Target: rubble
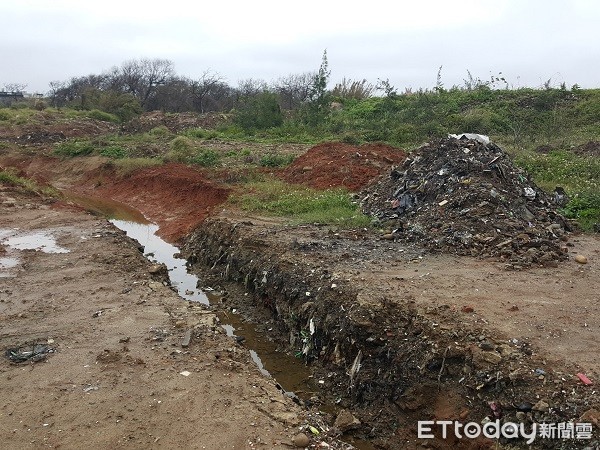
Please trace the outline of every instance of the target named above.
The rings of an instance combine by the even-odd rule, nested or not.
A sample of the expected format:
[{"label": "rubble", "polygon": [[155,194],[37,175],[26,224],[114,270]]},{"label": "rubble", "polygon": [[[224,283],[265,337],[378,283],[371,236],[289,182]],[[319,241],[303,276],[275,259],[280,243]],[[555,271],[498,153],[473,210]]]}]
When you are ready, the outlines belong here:
[{"label": "rubble", "polygon": [[540,189],[523,170],[513,164],[508,154],[495,144],[472,139],[450,137],[423,146],[414,151],[404,163],[373,182],[361,193],[363,211],[375,217],[395,235],[395,239],[419,243],[433,250],[464,255],[502,258],[513,268],[527,267],[533,264],[552,265],[568,257],[561,249],[572,227],[557,211],[558,207],[553,198]]}]

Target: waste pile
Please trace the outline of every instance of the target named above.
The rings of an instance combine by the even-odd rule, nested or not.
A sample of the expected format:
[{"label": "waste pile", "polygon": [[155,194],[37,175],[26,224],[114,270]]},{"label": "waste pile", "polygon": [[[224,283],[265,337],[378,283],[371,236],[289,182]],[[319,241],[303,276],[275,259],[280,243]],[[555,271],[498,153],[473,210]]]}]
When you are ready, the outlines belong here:
[{"label": "waste pile", "polygon": [[403,163],[369,185],[361,194],[363,211],[375,217],[385,226],[390,228],[389,238],[416,242],[430,249],[464,255],[502,258],[514,268],[526,267],[532,264],[554,265],[559,261],[567,258],[567,233],[572,230],[569,224],[556,210],[564,201],[564,191],[558,189],[552,197],[540,189],[524,171],[514,165],[508,154],[495,144],[483,139],[463,138],[450,137],[424,145],[413,152]]}]

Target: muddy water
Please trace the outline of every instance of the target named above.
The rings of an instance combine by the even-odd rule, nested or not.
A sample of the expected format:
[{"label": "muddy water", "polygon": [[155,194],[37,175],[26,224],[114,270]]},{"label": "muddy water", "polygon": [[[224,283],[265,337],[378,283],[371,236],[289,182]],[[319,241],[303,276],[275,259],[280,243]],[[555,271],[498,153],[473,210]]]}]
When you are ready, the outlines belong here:
[{"label": "muddy water", "polygon": [[[216,303],[220,297],[202,292],[197,286],[201,285],[197,277],[187,271],[186,261],[178,257],[179,249],[156,236],[157,226],[146,219],[140,212],[118,202],[69,194],[67,197],[84,207],[105,216],[116,226],[143,246],[145,256],[155,263],[163,263],[167,266],[170,281],[181,297],[189,301],[199,302],[209,306],[211,302]],[[319,390],[317,381],[313,379],[311,372],[299,359],[278,350],[276,343],[266,338],[264,334],[258,332],[254,325],[245,321],[241,315],[231,311],[217,314],[228,336],[237,337],[250,352],[252,359],[264,375],[275,379],[285,393],[293,397],[297,395],[303,399],[308,399]],[[368,442],[349,437],[345,441],[360,450],[371,450],[375,448]],[[325,404],[324,410],[335,414],[335,406]]]},{"label": "muddy water", "polygon": [[[141,244],[144,248],[144,255],[154,263],[163,263],[167,266],[170,282],[181,297],[189,301],[199,302],[208,306],[212,302],[217,302],[219,298],[196,288],[201,284],[196,276],[188,272],[186,260],[178,257],[179,249],[156,236],[158,226],[152,223],[138,211],[122,203],[110,200],[84,196],[79,194],[65,193],[67,198],[85,208],[106,217],[118,228],[125,231],[127,235]],[[244,321],[241,315],[234,312],[219,313],[219,318],[227,334],[243,340],[246,347],[250,349],[251,357],[264,375],[274,377],[286,391],[297,392],[304,396],[316,392],[317,388],[307,367],[299,360],[290,355],[277,351],[276,344],[257,331],[253,325]]]}]

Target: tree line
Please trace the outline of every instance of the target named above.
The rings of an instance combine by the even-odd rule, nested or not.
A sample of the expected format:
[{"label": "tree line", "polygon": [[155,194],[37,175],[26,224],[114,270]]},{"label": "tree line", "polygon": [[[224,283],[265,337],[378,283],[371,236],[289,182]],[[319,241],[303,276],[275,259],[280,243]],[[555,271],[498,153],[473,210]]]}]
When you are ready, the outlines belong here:
[{"label": "tree line", "polygon": [[217,72],[206,70],[198,78],[191,78],[179,75],[175,72],[173,62],[167,59],[141,59],[127,61],[101,74],[91,74],[86,76],[74,77],[66,81],[51,81],[48,97],[51,107],[70,107],[82,109],[98,109],[118,115],[121,119],[125,120],[142,111],[159,110],[170,112],[196,111],[201,113],[212,112],[227,112],[241,107],[259,98],[270,98],[282,110],[297,110],[310,103],[317,107],[324,102],[329,75],[325,51],[319,71],[298,73],[280,77],[272,82],[249,78],[238,82],[237,86],[232,86]]}]

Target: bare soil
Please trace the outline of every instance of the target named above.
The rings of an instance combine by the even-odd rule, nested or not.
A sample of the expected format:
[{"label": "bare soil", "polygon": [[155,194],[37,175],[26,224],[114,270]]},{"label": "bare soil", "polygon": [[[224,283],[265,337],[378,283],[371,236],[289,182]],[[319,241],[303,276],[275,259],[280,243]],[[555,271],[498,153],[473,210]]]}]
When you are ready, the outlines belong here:
[{"label": "bare soil", "polygon": [[[13,269],[0,269],[0,422],[0,447],[13,449],[42,448],[186,448],[209,449],[288,448],[297,426],[305,420],[303,411],[276,388],[274,382],[261,375],[246,351],[225,335],[212,311],[185,303],[158,277],[149,273],[150,265],[130,239],[106,221],[77,210],[67,210],[13,189],[0,190],[0,228],[23,233],[44,230],[52,234],[69,253],[50,254],[39,251],[5,249],[3,255],[18,258],[19,264]],[[54,351],[38,362],[12,363],[3,353],[8,348],[27,348],[34,344],[45,344]],[[192,345],[183,349],[181,344],[185,331],[192,329]]]},{"label": "bare soil", "polygon": [[[226,170],[205,172],[174,164],[141,171],[126,178],[117,178],[105,159],[93,157],[59,160],[42,154],[34,145],[20,144],[19,154],[2,154],[0,165],[19,168],[24,175],[77,192],[115,199],[136,208],[161,226],[162,236],[183,243],[183,251],[203,279],[228,291],[222,307],[240,309],[257,320],[285,351],[298,352],[310,364],[321,389],[308,403],[349,409],[362,423],[353,433],[384,449],[425,448],[526,448],[523,442],[417,440],[416,420],[447,419],[481,422],[486,417],[517,421],[517,412],[526,412],[527,422],[592,421],[597,438],[600,403],[597,392],[600,313],[597,294],[600,290],[600,241],[596,235],[568,235],[568,258],[553,267],[534,266],[523,271],[508,271],[497,260],[430,252],[409,242],[398,242],[367,230],[335,230],[314,226],[288,226],[273,218],[251,217],[224,204],[235,176]],[[63,201],[50,205],[23,193],[2,190],[0,228],[50,229],[70,252],[56,255],[25,250],[12,278],[0,278],[0,344],[6,348],[51,341],[56,350],[42,362],[13,365],[6,358],[0,363],[1,417],[0,441],[14,448],[38,448],[44,446],[111,448],[278,448],[289,444],[298,424],[310,423],[300,408],[277,390],[271,381],[261,377],[243,348],[221,334],[212,312],[196,307],[190,308],[149,271],[149,266],[133,244],[104,220],[84,214],[75,204]],[[281,174],[286,180],[323,188],[341,185],[355,191],[405,157],[400,150],[378,146],[371,149],[325,143],[299,158]],[[590,442],[543,441],[536,448],[582,448]],[[193,346],[182,350],[180,341],[188,328],[195,328]],[[587,387],[575,374],[583,373],[594,383]],[[586,255],[587,264],[575,263],[575,254]],[[531,410],[541,401],[550,407]]]}]

